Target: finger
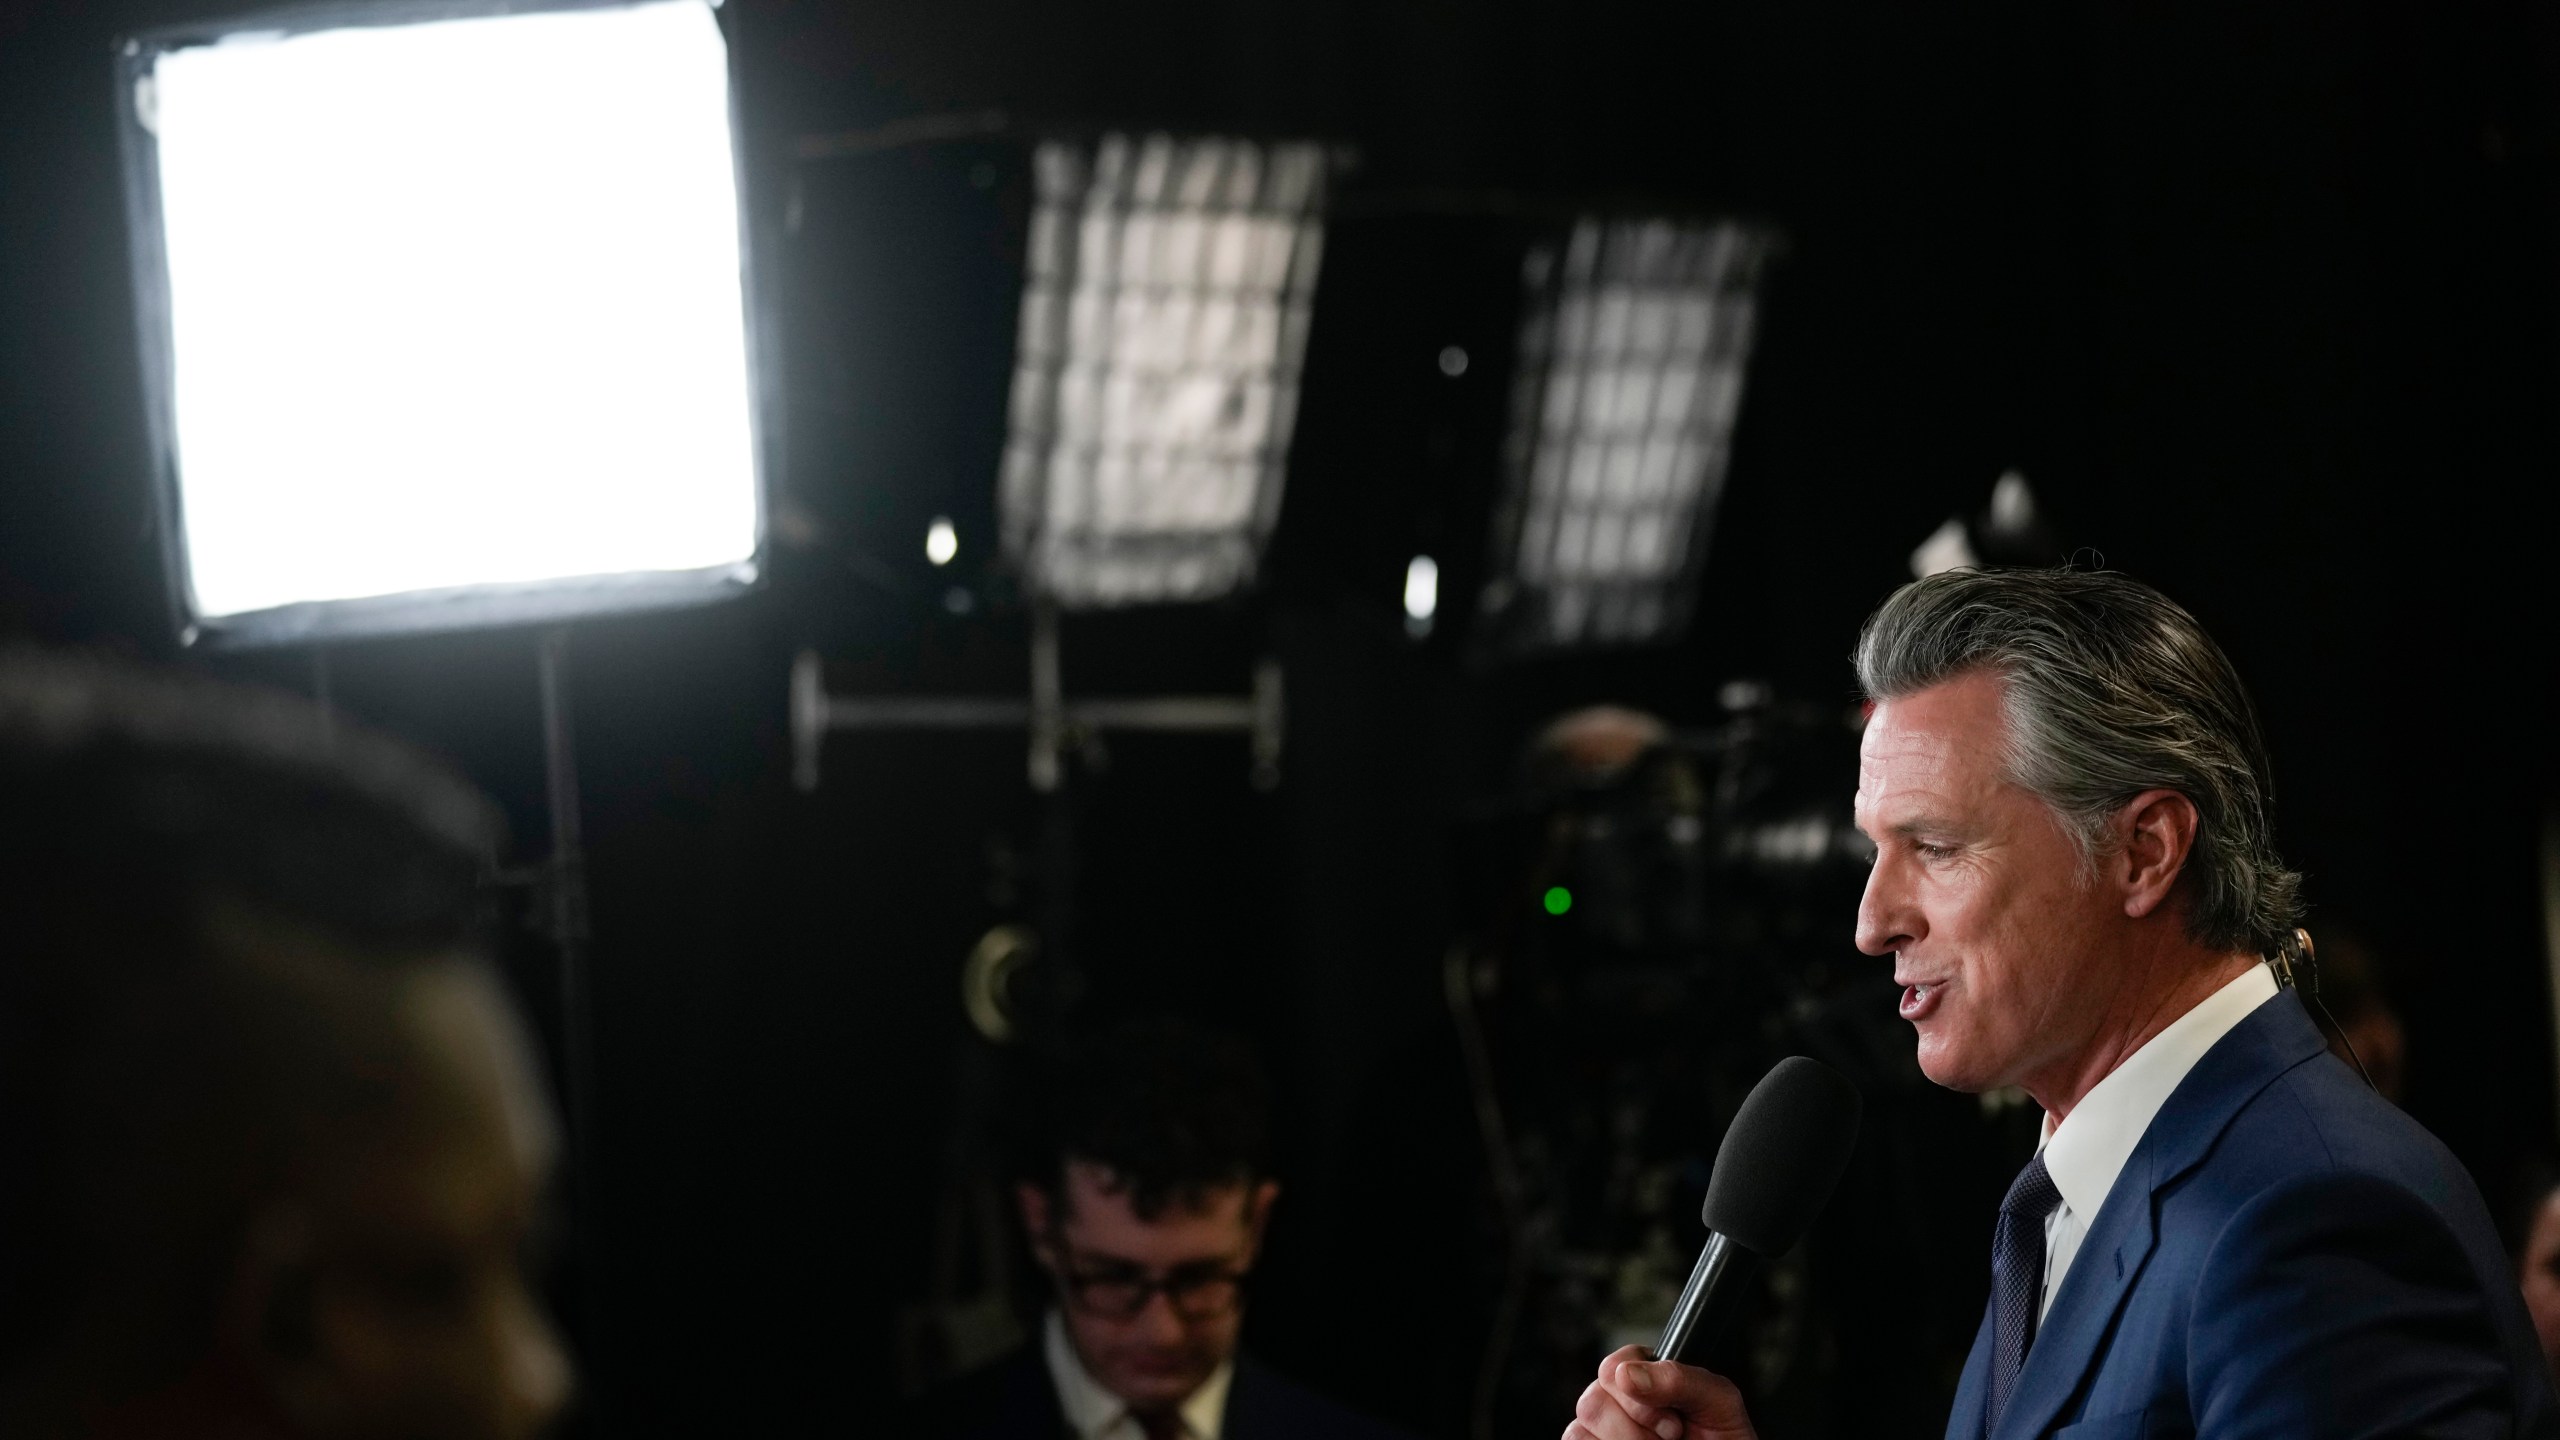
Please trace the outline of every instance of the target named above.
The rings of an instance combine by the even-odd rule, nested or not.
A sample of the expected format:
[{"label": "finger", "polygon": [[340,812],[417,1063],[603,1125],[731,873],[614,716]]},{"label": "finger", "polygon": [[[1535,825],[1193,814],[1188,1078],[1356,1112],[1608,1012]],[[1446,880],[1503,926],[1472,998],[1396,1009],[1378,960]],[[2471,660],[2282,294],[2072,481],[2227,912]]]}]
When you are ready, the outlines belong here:
[{"label": "finger", "polygon": [[1647,1364],[1652,1358],[1649,1350],[1639,1345],[1626,1345],[1612,1352],[1601,1361],[1598,1372],[1600,1384],[1608,1387],[1617,1397],[1623,1409],[1641,1424],[1651,1428],[1665,1411],[1661,1403],[1644,1401],[1626,1384],[1616,1382],[1627,1366]]},{"label": "finger", "polygon": [[1613,1356],[1599,1383],[1628,1413],[1672,1411],[1710,1431],[1739,1430],[1749,1425],[1738,1388],[1722,1376],[1687,1365]]},{"label": "finger", "polygon": [[1681,1417],[1645,1407],[1631,1406],[1596,1381],[1583,1392],[1576,1405],[1577,1420],[1597,1440],[1679,1440],[1686,1428]]},{"label": "finger", "polygon": [[[1625,1386],[1614,1386],[1609,1388],[1618,1409],[1641,1428],[1665,1436],[1678,1436],[1679,1428],[1664,1429],[1665,1418],[1675,1418],[1659,1404],[1647,1403],[1629,1394]],[[1605,1385],[1627,1365],[1644,1363],[1651,1359],[1651,1352],[1644,1347],[1632,1344],[1623,1346],[1604,1357],[1599,1367],[1600,1381]]]},{"label": "finger", "polygon": [[[1604,1435],[1577,1419],[1567,1427],[1562,1440],[1614,1440],[1614,1436]],[[1679,1432],[1667,1436],[1645,1435],[1645,1440],[1676,1440]],[[1670,1423],[1679,1424],[1675,1416]]]}]

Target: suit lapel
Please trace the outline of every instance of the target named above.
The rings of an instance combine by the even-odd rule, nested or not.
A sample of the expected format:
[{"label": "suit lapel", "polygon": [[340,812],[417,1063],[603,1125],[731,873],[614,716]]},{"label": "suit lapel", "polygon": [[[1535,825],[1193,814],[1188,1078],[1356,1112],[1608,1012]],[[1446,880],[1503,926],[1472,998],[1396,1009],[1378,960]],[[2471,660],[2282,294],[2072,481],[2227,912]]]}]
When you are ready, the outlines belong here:
[{"label": "suit lapel", "polygon": [[2293,994],[2282,991],[2243,1020],[2211,1048],[2166,1101],[2115,1182],[2076,1254],[2019,1376],[2018,1388],[1994,1440],[2029,1440],[2046,1432],[2083,1386],[2103,1342],[2156,1244],[2155,1194],[2201,1162],[2234,1115],[2276,1078],[2326,1047]]},{"label": "suit lapel", "polygon": [[1984,1440],[1987,1417],[1989,1360],[1994,1331],[1991,1303],[1986,1301],[1985,1316],[1977,1331],[1977,1337],[1961,1374],[1944,1440]]}]

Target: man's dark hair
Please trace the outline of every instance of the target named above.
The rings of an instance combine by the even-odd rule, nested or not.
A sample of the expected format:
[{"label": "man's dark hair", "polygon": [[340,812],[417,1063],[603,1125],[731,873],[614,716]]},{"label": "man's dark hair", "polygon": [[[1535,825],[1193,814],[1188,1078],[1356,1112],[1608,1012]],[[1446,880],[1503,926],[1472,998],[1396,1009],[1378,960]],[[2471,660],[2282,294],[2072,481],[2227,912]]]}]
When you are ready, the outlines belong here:
[{"label": "man's dark hair", "polygon": [[1080,1159],[1103,1167],[1127,1190],[1135,1214],[1150,1221],[1177,1203],[1188,1207],[1219,1186],[1256,1183],[1270,1174],[1268,1082],[1243,1043],[1172,1019],[1154,1018],[1126,1022],[1074,1042],[1028,1069],[1017,1110],[1016,1177],[1062,1197],[1067,1163]]},{"label": "man's dark hair", "polygon": [[0,651],[0,1062],[0,1386],[46,1357],[89,1346],[102,1385],[150,1385],[208,1339],[252,1215],[322,1145],[343,1144],[397,1100],[402,1044],[395,1021],[400,983],[420,967],[475,955],[499,833],[494,812],[476,792],[399,744],[323,719],[308,702],[102,660]]}]

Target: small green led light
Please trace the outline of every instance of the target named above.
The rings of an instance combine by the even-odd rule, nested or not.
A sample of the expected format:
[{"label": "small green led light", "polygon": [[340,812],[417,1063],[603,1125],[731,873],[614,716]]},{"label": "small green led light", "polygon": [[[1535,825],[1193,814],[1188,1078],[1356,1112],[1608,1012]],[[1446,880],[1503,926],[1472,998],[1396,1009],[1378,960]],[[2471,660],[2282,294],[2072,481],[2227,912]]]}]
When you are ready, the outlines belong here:
[{"label": "small green led light", "polygon": [[1546,890],[1542,898],[1543,907],[1548,914],[1560,916],[1568,912],[1573,905],[1573,896],[1569,889],[1562,886],[1553,886]]}]

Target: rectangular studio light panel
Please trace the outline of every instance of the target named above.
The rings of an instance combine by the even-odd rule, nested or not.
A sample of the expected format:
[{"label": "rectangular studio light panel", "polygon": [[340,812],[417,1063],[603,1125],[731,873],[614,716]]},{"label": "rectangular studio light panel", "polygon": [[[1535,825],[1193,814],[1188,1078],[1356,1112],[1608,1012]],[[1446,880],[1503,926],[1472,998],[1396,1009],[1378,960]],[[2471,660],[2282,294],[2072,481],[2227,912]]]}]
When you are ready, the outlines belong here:
[{"label": "rectangular studio light panel", "polygon": [[1277,515],[1320,255],[1328,157],[1319,145],[1112,135],[1094,143],[1043,142],[1035,156],[1037,184],[1000,501],[1006,551],[1034,591],[1072,609],[1216,598],[1250,582]]},{"label": "rectangular studio light panel", "polygon": [[1493,645],[1515,653],[1670,640],[1689,618],[1699,560],[1722,483],[1754,330],[1756,286],[1775,237],[1739,223],[1585,219],[1561,243],[1534,246],[1524,266],[1524,310],[1505,454],[1504,500],[1496,516],[1494,571],[1483,605]]},{"label": "rectangular studio light panel", "polygon": [[164,34],[127,45],[128,149],[146,364],[163,462],[175,574],[191,629],[248,643],[584,614],[709,598],[753,579],[761,516],[726,48],[712,9],[700,0],[458,15],[353,10],[241,34]]}]

